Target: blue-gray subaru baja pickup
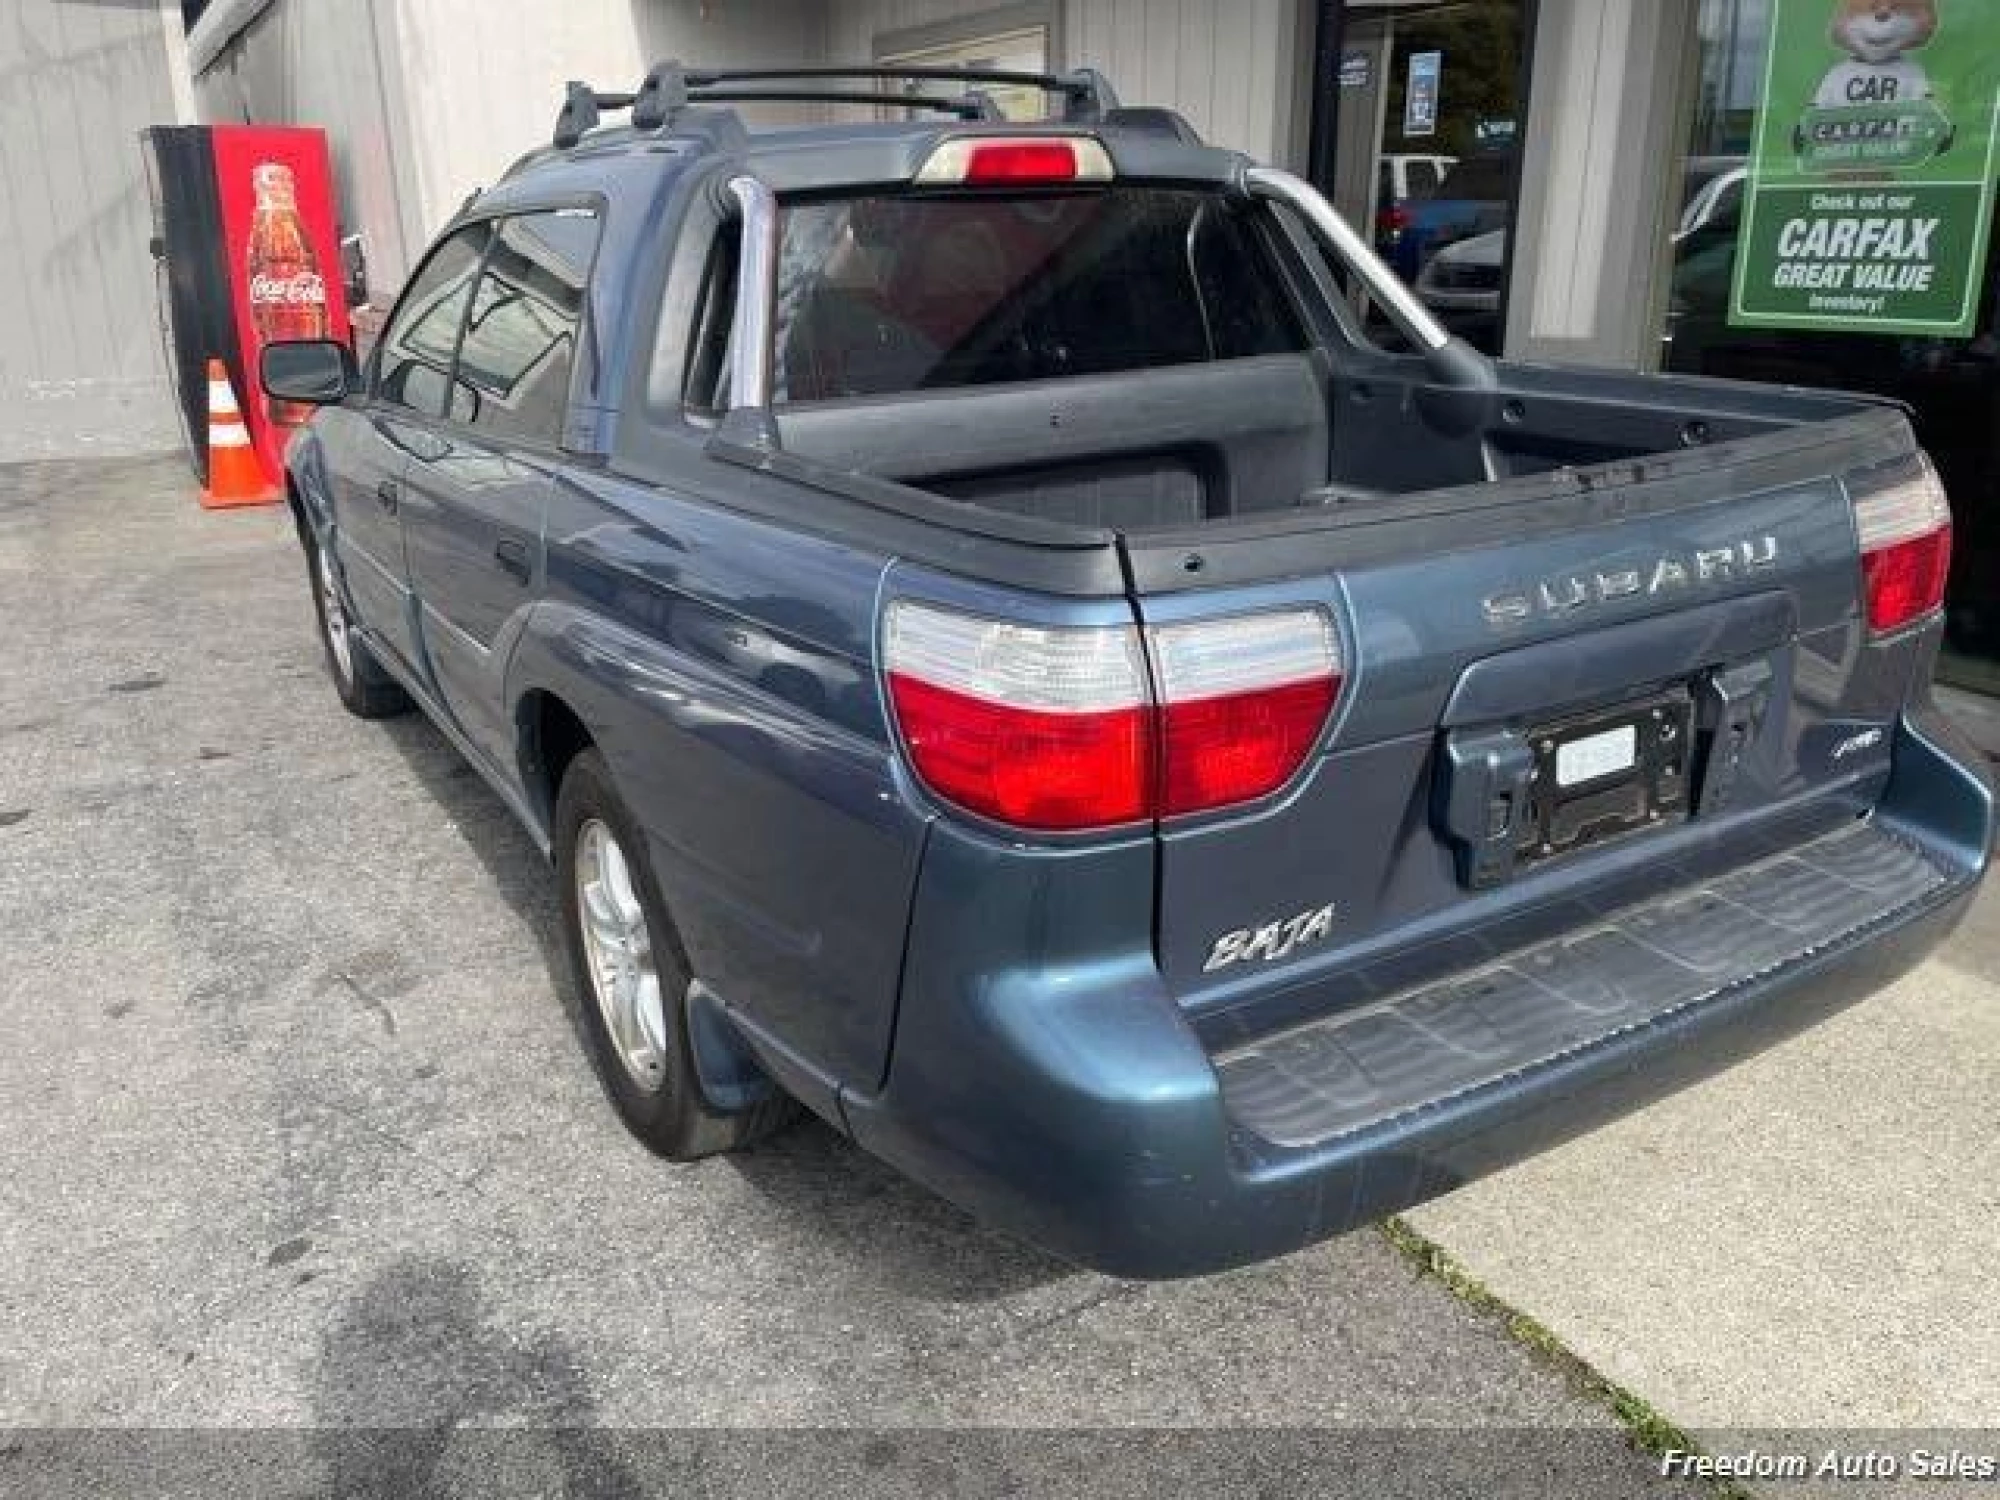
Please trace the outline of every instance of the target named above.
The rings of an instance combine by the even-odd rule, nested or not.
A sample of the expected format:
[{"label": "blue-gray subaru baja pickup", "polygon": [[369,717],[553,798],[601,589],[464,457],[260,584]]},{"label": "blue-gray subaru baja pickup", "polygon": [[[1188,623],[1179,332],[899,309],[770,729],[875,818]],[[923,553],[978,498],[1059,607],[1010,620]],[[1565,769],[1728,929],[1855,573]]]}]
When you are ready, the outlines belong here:
[{"label": "blue-gray subaru baja pickup", "polygon": [[[321,408],[290,447],[287,477],[338,693],[364,717],[419,706],[484,775],[552,857],[585,1033],[612,1102],[648,1146],[683,1159],[746,1143],[799,1105],[979,1217],[1079,1262],[1132,1277],[1196,1274],[1284,1252],[1406,1206],[1653,1099],[1859,999],[1917,962],[1963,914],[1987,863],[1995,812],[1988,776],[1929,698],[1952,535],[1946,500],[1900,408],[1842,394],[1491,361],[1449,337],[1306,182],[1205,144],[1167,110],[1120,107],[1100,76],[693,69],[664,63],[629,95],[571,86],[554,138],[461,210],[416,269],[364,368],[334,344],[267,348],[265,389]],[[750,133],[733,105],[833,98],[893,119]],[[972,85],[1041,89],[1048,118],[1021,124]]]}]

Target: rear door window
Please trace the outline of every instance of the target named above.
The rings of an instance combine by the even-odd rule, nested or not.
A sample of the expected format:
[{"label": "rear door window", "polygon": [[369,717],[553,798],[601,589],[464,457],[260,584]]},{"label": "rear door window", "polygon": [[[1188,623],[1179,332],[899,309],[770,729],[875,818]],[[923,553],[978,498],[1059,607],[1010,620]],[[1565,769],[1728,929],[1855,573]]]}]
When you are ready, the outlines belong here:
[{"label": "rear door window", "polygon": [[588,209],[565,209],[513,216],[499,223],[473,299],[459,352],[451,416],[493,436],[554,446],[560,441],[567,405],[587,279],[597,240],[598,220]]},{"label": "rear door window", "polygon": [[777,398],[797,402],[1054,379],[1298,351],[1307,344],[1256,218],[1200,191],[1119,188],[1101,192],[1052,195],[858,198],[791,205],[784,212],[775,338]]},{"label": "rear door window", "polygon": [[375,393],[379,399],[433,417],[444,415],[451,388],[450,373],[465,312],[488,233],[488,226],[482,222],[459,230],[435,248],[405,290],[382,337],[376,359]]}]

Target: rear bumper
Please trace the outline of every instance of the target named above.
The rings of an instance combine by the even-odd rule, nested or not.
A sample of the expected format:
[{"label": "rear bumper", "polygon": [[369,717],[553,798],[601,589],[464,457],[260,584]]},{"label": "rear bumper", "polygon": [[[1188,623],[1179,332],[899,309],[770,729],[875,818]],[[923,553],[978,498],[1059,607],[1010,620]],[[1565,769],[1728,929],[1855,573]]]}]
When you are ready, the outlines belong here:
[{"label": "rear bumper", "polygon": [[[1639,1107],[1772,1044],[1868,995],[1917,963],[1962,918],[1984,869],[1993,834],[1993,794],[1983,772],[1944,724],[1929,716],[1899,729],[1894,775],[1871,824],[1837,838],[1873,840],[1880,854],[1868,900],[1786,887],[1798,930],[1797,952],[1742,947],[1742,962],[1690,996],[1645,975],[1631,1014],[1611,1006],[1595,1035],[1539,1029],[1477,1043],[1445,1019],[1454,981],[1431,987],[1401,1018],[1425,1046],[1388,1046],[1371,1078],[1382,1107],[1358,1105],[1351,1070],[1307,1067],[1304,1058],[1365,1050],[1310,1034],[1318,1027],[1354,1027],[1353,1012],[1213,1056],[1163,994],[1148,964],[1065,965],[1062,921],[1040,910],[1046,953],[1035,967],[952,990],[926,989],[926,952],[913,948],[889,1081],[880,1095],[843,1099],[849,1124],[862,1144],[971,1211],[1069,1258],[1114,1274],[1149,1278],[1199,1274],[1279,1254],[1392,1213]],[[1438,1090],[1396,1088],[1399,1066],[1431,1053],[1504,1044],[1535,1047],[1516,1060],[1494,1054],[1483,1074],[1437,1072]],[[984,899],[961,917],[931,913],[932,943],[952,944],[1009,921],[1005,893],[987,891],[969,867],[959,889],[981,888]],[[1682,892],[1612,918],[1641,932]],[[1838,925],[1817,932],[1805,920],[1818,913]]]}]

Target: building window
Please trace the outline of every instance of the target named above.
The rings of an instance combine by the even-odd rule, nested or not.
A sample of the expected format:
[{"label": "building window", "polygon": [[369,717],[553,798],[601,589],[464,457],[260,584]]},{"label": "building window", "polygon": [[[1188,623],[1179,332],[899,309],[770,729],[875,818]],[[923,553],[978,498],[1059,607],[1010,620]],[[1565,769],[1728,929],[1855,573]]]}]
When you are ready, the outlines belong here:
[{"label": "building window", "polygon": [[[941,35],[935,28],[879,35],[876,40],[876,62],[885,64],[1043,73],[1049,69],[1049,26],[1045,23],[1009,24],[1020,18],[998,11],[987,17],[973,16],[946,31],[971,31],[958,36]],[[978,85],[1009,119],[1032,121],[1046,117],[1049,103],[1043,91],[1033,86]],[[937,85],[911,84],[911,92],[935,92]]]},{"label": "building window", "polygon": [[[1989,7],[1960,0],[1885,0],[1880,6],[1834,8],[1802,0],[1701,0],[1691,124],[1682,159],[1682,211],[1670,231],[1670,285],[1661,364],[1669,371],[1872,392],[1903,400],[1953,499],[1956,530],[1943,675],[1988,688],[2000,687],[2000,298],[1994,245],[1991,123],[2000,71],[1993,59]],[[1863,246],[1853,225],[1868,219],[1939,221],[1887,245],[1883,226]],[[1923,319],[1946,316],[1945,302],[1968,309],[1970,326],[1943,336],[1923,331]],[[1989,229],[1984,257],[1974,253],[1982,226]],[[1870,32],[1842,41],[1844,24]],[[1941,284],[1952,290],[1941,299],[1924,292]],[[1941,194],[1931,184],[1963,182]]]}]

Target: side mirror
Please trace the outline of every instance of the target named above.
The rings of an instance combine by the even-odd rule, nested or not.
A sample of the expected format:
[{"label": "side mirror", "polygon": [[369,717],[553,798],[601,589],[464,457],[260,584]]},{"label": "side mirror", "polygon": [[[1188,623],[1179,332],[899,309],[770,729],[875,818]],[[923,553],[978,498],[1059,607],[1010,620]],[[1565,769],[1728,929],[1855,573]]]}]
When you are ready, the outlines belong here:
[{"label": "side mirror", "polygon": [[312,405],[335,404],[359,388],[358,368],[350,348],[332,339],[269,342],[261,350],[259,375],[264,393],[277,400]]}]

